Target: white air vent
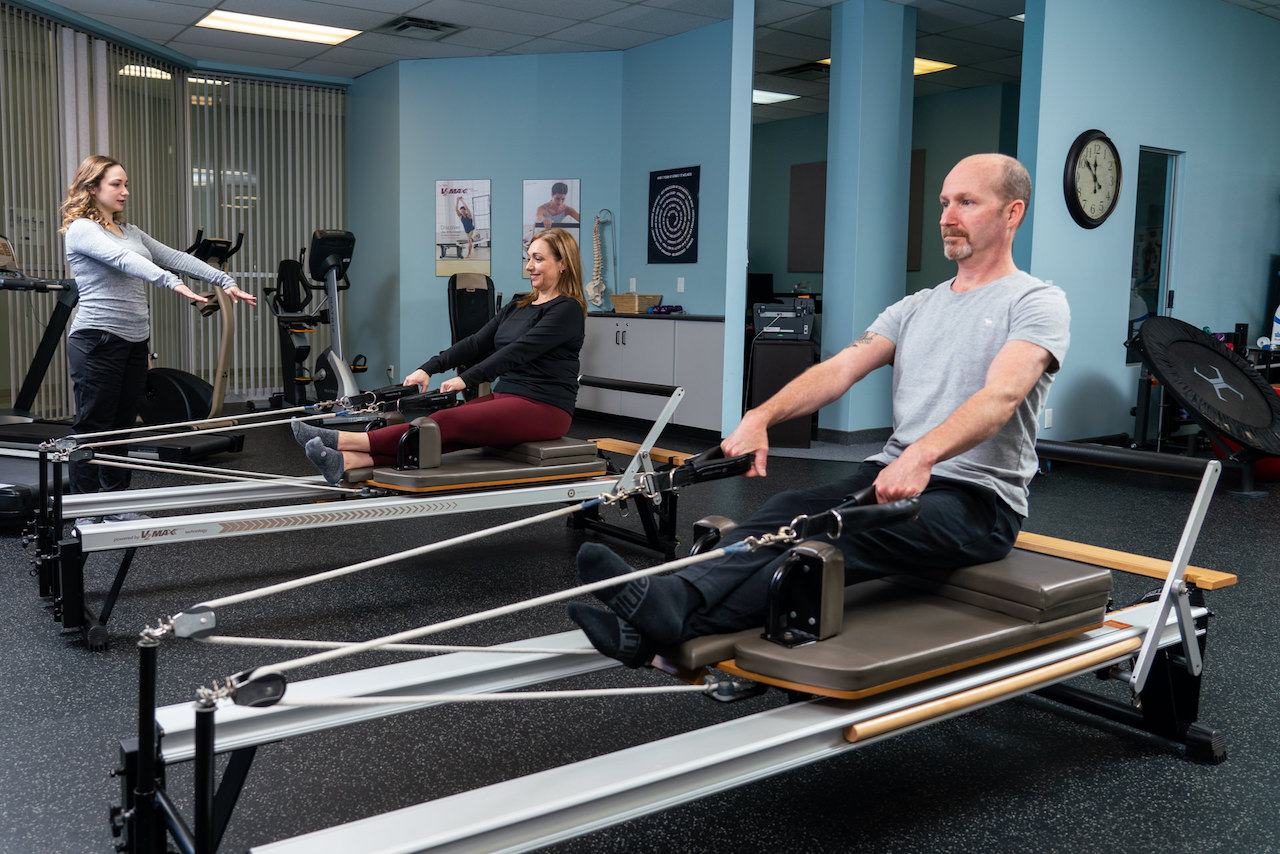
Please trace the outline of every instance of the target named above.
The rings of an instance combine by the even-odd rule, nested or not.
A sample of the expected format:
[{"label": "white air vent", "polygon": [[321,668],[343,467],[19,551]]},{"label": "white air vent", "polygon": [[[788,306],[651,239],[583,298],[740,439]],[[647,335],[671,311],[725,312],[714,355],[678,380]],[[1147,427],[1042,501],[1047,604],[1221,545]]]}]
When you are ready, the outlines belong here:
[{"label": "white air vent", "polygon": [[401,16],[382,26],[377,28],[377,32],[386,33],[430,41],[436,41],[460,32],[466,28],[443,22],[406,16]]}]

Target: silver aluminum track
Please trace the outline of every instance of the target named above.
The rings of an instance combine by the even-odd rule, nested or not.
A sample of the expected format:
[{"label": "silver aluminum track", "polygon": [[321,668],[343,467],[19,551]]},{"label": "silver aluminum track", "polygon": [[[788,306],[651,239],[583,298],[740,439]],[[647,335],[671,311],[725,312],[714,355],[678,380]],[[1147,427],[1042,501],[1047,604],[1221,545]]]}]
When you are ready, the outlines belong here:
[{"label": "silver aluminum track", "polygon": [[[286,481],[278,483],[264,480],[257,482],[237,482],[211,483],[183,486],[136,489],[85,494],[71,494],[63,496],[62,502],[64,518],[99,516],[118,513],[166,511],[231,504],[292,499],[318,499],[336,494]],[[324,485],[325,480],[317,476],[294,479]]]},{"label": "silver aluminum track", "polygon": [[[250,849],[256,854],[345,854],[356,849],[366,854],[453,851],[515,852],[531,850],[801,766],[1133,658],[1147,622],[1160,612],[1152,603],[1108,615],[1130,625],[1126,628],[1105,627],[1047,646],[861,701],[818,699],[793,704],[614,753]],[[264,710],[236,710],[237,721],[223,722],[229,711],[219,709],[218,750],[260,743],[287,735],[286,728],[272,729]],[[937,703],[937,711],[849,743],[843,730],[921,708]],[[171,733],[186,741],[192,713],[187,705],[182,723],[166,718],[166,759],[190,756],[190,747],[168,744]],[[1037,675],[1041,668],[1051,669],[1052,675],[1020,686],[1014,693],[982,695],[983,689],[1004,680]],[[290,694],[306,684],[310,691],[329,693],[340,677],[326,677],[289,687]],[[1176,619],[1169,619],[1160,635],[1161,648],[1182,642]],[[324,728],[320,720],[296,720],[287,727],[309,732]],[[366,694],[384,692],[357,674],[349,674]],[[327,715],[334,726],[349,722],[350,709]],[[977,692],[979,698],[967,703],[948,704],[963,692]],[[389,690],[412,694],[414,685],[396,681]],[[1206,616],[1207,608],[1193,608],[1193,617]],[[405,710],[398,706],[368,716]],[[550,644],[551,637],[525,643]],[[456,677],[468,680],[465,665]],[[450,655],[434,661],[446,667]]]},{"label": "silver aluminum track", "polygon": [[84,553],[143,546],[196,541],[229,536],[239,536],[479,511],[525,507],[538,504],[582,502],[610,492],[616,483],[614,477],[597,477],[578,481],[554,483],[513,489],[427,496],[400,496],[240,510],[119,522],[105,522],[78,526],[76,530]]}]

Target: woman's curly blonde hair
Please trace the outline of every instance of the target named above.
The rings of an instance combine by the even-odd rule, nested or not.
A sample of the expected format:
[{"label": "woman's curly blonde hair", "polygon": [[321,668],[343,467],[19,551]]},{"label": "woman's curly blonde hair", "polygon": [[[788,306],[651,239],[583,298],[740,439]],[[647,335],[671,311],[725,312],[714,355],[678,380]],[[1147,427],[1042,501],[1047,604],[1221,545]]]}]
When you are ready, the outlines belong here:
[{"label": "woman's curly blonde hair", "polygon": [[[60,208],[62,222],[58,233],[65,233],[70,223],[79,218],[87,218],[105,227],[107,223],[92,194],[99,186],[107,170],[113,167],[122,165],[115,159],[102,155],[91,155],[81,162],[67,191],[67,196]],[[123,214],[119,214],[114,218],[114,222],[123,225],[125,221]]]}]

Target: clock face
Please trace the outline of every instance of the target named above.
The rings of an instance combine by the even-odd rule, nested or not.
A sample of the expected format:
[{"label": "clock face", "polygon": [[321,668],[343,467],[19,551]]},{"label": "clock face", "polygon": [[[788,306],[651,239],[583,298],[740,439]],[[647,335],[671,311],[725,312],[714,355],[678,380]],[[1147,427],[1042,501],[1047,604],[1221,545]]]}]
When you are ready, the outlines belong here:
[{"label": "clock face", "polygon": [[1121,168],[1117,151],[1111,140],[1098,130],[1091,130],[1079,135],[1069,150],[1064,177],[1064,189],[1069,212],[1077,223],[1086,228],[1096,228],[1114,211],[1118,200],[1121,183]]}]

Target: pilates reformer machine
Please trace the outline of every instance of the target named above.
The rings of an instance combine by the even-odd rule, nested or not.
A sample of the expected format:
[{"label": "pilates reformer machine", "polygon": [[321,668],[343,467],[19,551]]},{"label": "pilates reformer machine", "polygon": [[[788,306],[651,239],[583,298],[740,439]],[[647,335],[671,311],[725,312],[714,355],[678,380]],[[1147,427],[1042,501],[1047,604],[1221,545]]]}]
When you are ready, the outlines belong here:
[{"label": "pilates reformer machine", "polygon": [[[121,850],[151,854],[173,839],[181,851],[216,851],[258,748],[291,737],[452,702],[544,701],[607,694],[609,689],[528,692],[514,689],[615,667],[575,631],[495,646],[463,649],[412,643],[441,632],[745,549],[785,546],[791,555],[773,578],[766,626],[757,630],[697,639],[659,653],[651,665],[677,677],[671,685],[617,690],[618,694],[694,691],[724,702],[774,687],[787,692],[788,704],[627,749],[250,849],[261,854],[334,852],[519,851],[537,848],[833,756],[1030,692],[1174,743],[1192,760],[1212,764],[1226,760],[1224,736],[1197,720],[1209,614],[1204,594],[1235,583],[1235,576],[1189,565],[1222,464],[1091,445],[1041,442],[1042,458],[1198,478],[1199,483],[1171,561],[1025,534],[1005,560],[939,575],[912,570],[845,587],[841,555],[827,539],[845,530],[891,524],[917,512],[916,499],[861,507],[862,496],[773,532],[718,548],[733,523],[718,516],[701,520],[690,556],[618,577],[359,643],[292,642],[312,648],[300,658],[253,667],[198,688],[195,702],[155,708],[158,650],[178,637],[201,643],[290,643],[217,635],[232,600],[202,603],[144,630],[141,638],[138,736],[121,742],[120,802],[110,813]],[[297,681],[291,675],[306,667],[377,649],[418,650],[432,657]],[[1159,590],[1126,607],[1111,604],[1112,570],[1163,579]],[[194,762],[193,807],[189,822],[165,787],[166,768]],[[1128,691],[1130,703],[1066,683],[1079,676],[1095,676]],[[214,761],[226,757],[220,783]]]},{"label": "pilates reformer machine", "polygon": [[[42,477],[36,512],[22,539],[25,545],[35,544],[32,574],[38,578],[38,594],[51,602],[53,616],[63,630],[80,632],[89,649],[101,650],[109,642],[106,626],[139,548],[212,539],[551,504],[569,505],[563,512],[574,528],[597,531],[675,556],[678,488],[652,489],[652,482],[684,464],[692,455],[654,447],[684,393],[682,388],[583,376],[580,384],[667,397],[662,411],[639,444],[607,439],[530,442],[507,449],[481,449],[440,454],[438,427],[429,418],[419,417],[400,445],[397,465],[349,471],[343,484],[331,486],[318,477],[297,478],[181,464],[134,460],[108,452],[130,440],[111,433],[64,437],[41,448]],[[237,429],[287,424],[290,413],[307,420],[351,415],[395,417],[456,404],[456,394],[411,394],[401,385],[295,409],[252,413],[240,419]],[[79,495],[62,495],[62,467],[73,459],[225,482]],[[86,560],[96,552],[121,552],[113,581],[96,614],[89,605],[85,584]],[[159,512],[183,513],[124,521],[76,522],[64,536],[64,522],[124,513]],[[608,521],[600,511],[608,505],[635,512],[641,531]],[[270,506],[235,510],[233,504],[281,502]],[[601,453],[629,459],[623,467]],[[696,467],[681,472],[683,486]]]}]

